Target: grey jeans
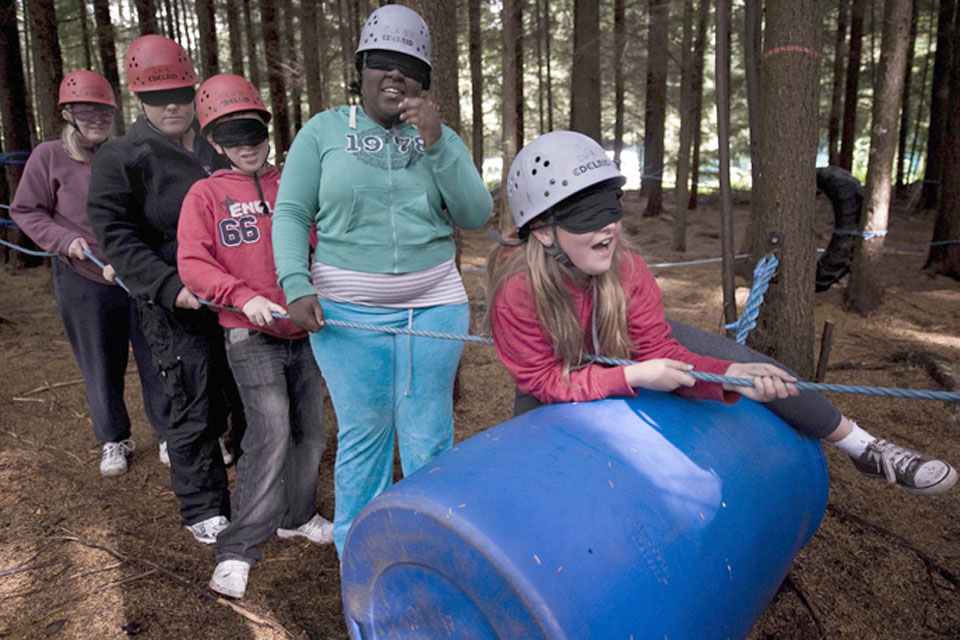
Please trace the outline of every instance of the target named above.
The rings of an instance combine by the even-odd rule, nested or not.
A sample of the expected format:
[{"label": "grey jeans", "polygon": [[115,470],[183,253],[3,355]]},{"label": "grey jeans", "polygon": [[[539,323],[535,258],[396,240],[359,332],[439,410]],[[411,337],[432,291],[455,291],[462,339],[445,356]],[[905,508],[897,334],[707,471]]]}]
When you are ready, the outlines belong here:
[{"label": "grey jeans", "polygon": [[[798,396],[775,400],[765,404],[766,407],[796,430],[815,439],[822,439],[836,429],[841,419],[840,411],[818,393],[811,391],[801,391]],[[668,319],[672,337],[689,350],[698,354],[736,362],[764,362],[773,364],[789,371],[787,367],[773,359],[725,337],[712,334],[695,328],[680,322]],[[516,390],[514,415],[520,415],[542,404],[534,397]]]},{"label": "grey jeans", "polygon": [[228,329],[225,333],[227,357],[244,405],[247,427],[241,443],[243,453],[238,462],[234,489],[232,518],[229,526],[219,534],[215,547],[216,561],[243,560],[251,564],[263,558],[258,546],[270,538],[278,527],[295,528],[311,519],[316,512],[316,490],[319,464],[326,442],[323,420],[323,382],[307,339],[281,339],[250,329]]}]

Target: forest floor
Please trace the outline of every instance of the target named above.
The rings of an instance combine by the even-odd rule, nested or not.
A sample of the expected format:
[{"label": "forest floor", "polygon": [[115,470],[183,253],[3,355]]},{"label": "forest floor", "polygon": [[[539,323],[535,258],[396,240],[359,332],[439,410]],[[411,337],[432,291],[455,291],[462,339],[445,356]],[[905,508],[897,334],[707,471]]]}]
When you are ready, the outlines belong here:
[{"label": "forest floor", "polygon": [[[14,275],[8,266],[0,270],[0,638],[263,638],[345,638],[335,549],[276,539],[264,545],[266,560],[252,569],[246,598],[229,604],[205,588],[215,564],[211,550],[194,542],[180,524],[177,503],[142,411],[136,374],[128,373],[128,399],[137,445],[128,474],[111,479],[99,476],[100,445],[93,438],[83,388],[51,294],[49,269],[38,268]],[[752,631],[751,640],[771,638],[959,638],[960,627],[960,487],[940,497],[922,498],[858,474],[842,453],[826,447],[832,481],[828,511],[818,532],[795,560],[790,579]],[[923,389],[940,388],[918,360],[926,352],[960,364],[960,282],[924,275],[925,249],[887,250],[877,281],[887,289],[882,309],[864,318],[843,308],[843,283],[815,297],[817,330],[828,319],[836,324],[828,382]],[[832,401],[873,433],[960,464],[960,414],[955,404],[832,394]],[[467,344],[462,361],[461,394],[456,406],[456,440],[464,440],[512,416],[513,385],[490,345]],[[718,205],[707,199],[690,219],[687,253],[670,252],[671,218],[641,219],[635,194],[626,194],[626,208],[635,239],[649,263],[719,256]],[[721,327],[720,269],[716,263],[656,270],[669,316],[710,331]],[[481,231],[465,234],[464,275],[473,304],[474,326],[482,313],[481,272],[490,243]],[[895,210],[886,245],[928,242],[932,235],[933,213],[910,216]],[[321,466],[317,505],[323,516],[333,517],[332,469],[336,443],[332,436]],[[829,203],[820,197],[817,214],[817,246],[827,245],[833,221]],[[742,201],[736,205],[737,229],[744,228],[749,208]],[[336,433],[336,421],[327,401],[327,433]],[[747,288],[737,290],[742,304]]]}]

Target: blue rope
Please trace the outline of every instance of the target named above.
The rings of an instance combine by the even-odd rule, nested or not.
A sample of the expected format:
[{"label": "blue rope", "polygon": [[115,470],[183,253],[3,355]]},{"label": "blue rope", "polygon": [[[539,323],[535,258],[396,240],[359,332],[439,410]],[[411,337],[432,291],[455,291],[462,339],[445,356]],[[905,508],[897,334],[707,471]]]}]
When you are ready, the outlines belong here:
[{"label": "blue rope", "polygon": [[14,230],[18,229],[17,225],[12,219],[6,218],[0,218],[0,229],[9,229]]},{"label": "blue rope", "polygon": [[879,237],[885,237],[889,231],[885,230],[867,230],[861,231],[857,229],[834,229],[832,233],[838,236],[857,236],[862,237],[867,240]]},{"label": "blue rope", "polygon": [[753,282],[743,313],[737,322],[726,326],[726,329],[736,329],[735,336],[736,342],[743,344],[752,329],[756,327],[758,315],[771,279],[775,273],[779,263],[778,259],[771,253],[759,260],[755,268]]},{"label": "blue rope", "polygon": [[20,165],[19,166],[25,165],[31,153],[31,150],[23,150],[19,151],[12,151],[5,153],[0,153],[0,164]]},{"label": "blue rope", "polygon": [[0,239],[0,244],[11,248],[25,254],[40,257],[54,257],[58,255],[57,253],[48,252],[31,250],[11,243],[4,240]]}]

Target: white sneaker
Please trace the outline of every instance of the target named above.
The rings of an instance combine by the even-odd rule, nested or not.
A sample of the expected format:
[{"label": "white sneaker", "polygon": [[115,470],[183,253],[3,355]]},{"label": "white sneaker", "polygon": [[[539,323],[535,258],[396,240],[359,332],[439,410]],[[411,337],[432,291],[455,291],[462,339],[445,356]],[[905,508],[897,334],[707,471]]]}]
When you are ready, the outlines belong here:
[{"label": "white sneaker", "polygon": [[128,468],[127,457],[135,448],[134,443],[130,438],[119,442],[109,442],[104,444],[102,454],[100,465],[100,473],[104,476],[117,476],[126,473]]},{"label": "white sneaker", "polygon": [[162,464],[170,468],[170,459],[168,451],[168,446],[166,440],[159,442],[159,459]]},{"label": "white sneaker", "polygon": [[224,465],[229,466],[233,462],[234,458],[233,456],[227,448],[224,440],[221,436],[218,441],[223,459]]},{"label": "white sneaker", "polygon": [[229,525],[228,519],[222,515],[218,515],[190,525],[185,525],[185,529],[191,533],[197,541],[203,544],[214,544],[219,533]]},{"label": "white sneaker", "polygon": [[333,539],[333,524],[316,513],[310,520],[294,529],[290,529],[278,528],[276,533],[279,538],[305,537],[311,542],[319,545],[332,543]]},{"label": "white sneaker", "polygon": [[234,598],[240,598],[244,596],[249,574],[250,564],[241,560],[227,560],[219,562],[209,582],[209,587],[216,592]]}]

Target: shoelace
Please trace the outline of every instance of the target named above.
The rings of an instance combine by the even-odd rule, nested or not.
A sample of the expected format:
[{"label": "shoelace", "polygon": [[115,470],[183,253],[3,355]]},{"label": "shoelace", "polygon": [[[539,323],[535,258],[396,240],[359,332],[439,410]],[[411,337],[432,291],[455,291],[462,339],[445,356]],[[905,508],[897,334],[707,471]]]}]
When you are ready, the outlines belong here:
[{"label": "shoelace", "polygon": [[896,473],[898,468],[904,468],[917,454],[909,450],[884,440],[879,439],[874,442],[867,445],[867,451],[873,454],[874,460],[878,462],[881,469],[888,483],[897,483],[897,478]]},{"label": "shoelace", "polygon": [[126,439],[121,441],[112,443],[107,443],[103,450],[102,457],[106,457],[112,453],[115,448],[122,455],[135,450],[136,446],[132,439]]}]

